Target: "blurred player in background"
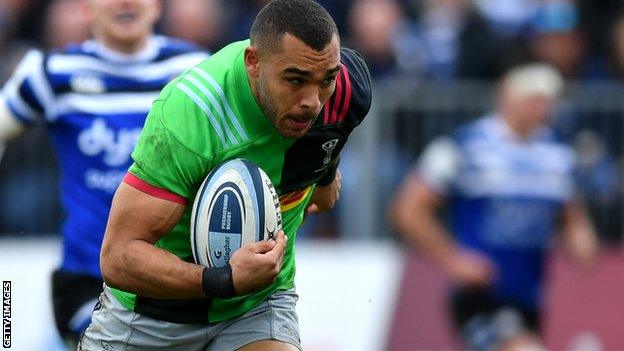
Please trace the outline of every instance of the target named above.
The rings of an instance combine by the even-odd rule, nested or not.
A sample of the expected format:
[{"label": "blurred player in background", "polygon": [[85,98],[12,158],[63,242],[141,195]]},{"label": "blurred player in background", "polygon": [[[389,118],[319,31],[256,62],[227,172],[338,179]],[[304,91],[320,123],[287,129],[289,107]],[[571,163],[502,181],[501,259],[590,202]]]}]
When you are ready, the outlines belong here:
[{"label": "blurred player in background", "polygon": [[[559,142],[546,124],[563,86],[562,79],[555,69],[543,64],[531,64],[515,68],[504,75],[499,92],[497,109],[484,117],[461,128],[450,137],[441,137],[430,144],[412,173],[406,178],[393,205],[393,218],[400,232],[443,270],[457,284],[449,304],[459,333],[471,350],[544,350],[538,335],[541,286],[546,254],[557,232],[561,231],[562,243],[572,257],[585,266],[593,262],[597,249],[597,239],[586,215],[574,197],[573,173],[575,166],[575,156],[569,147]],[[448,231],[435,213],[445,201],[449,205],[451,225]]]},{"label": "blurred player in background", "polygon": [[[340,153],[350,134],[364,119],[371,104],[371,81],[367,66],[359,54],[347,48],[341,48],[338,30],[331,16],[313,0],[275,0],[260,10],[251,28],[251,39],[230,44],[165,87],[151,110],[140,139],[132,156],[134,162],[115,195],[101,253],[101,264],[106,286],[79,347],[83,350],[97,350],[103,345],[120,350],[301,350],[296,310],[294,242],[305,213],[331,209],[338,197],[341,177],[337,171]],[[246,158],[266,171],[280,195],[283,229],[274,240],[251,243],[239,248],[225,267],[204,267],[194,263],[189,236],[191,204],[200,184],[212,169],[223,162],[235,158]]]},{"label": "blurred player in background", "polygon": [[86,0],[83,5],[84,13],[74,13],[73,16],[86,15],[92,26],[94,40],[88,40],[78,45],[71,45],[60,51],[42,52],[35,49],[26,55],[4,88],[0,105],[0,145],[18,135],[28,127],[38,123],[45,124],[53,140],[62,173],[61,190],[62,202],[66,217],[62,230],[63,250],[61,267],[52,274],[53,305],[57,328],[69,346],[75,348],[78,337],[90,321],[90,314],[103,285],[99,265],[99,253],[113,194],[130,164],[130,154],[139,136],[149,108],[163,86],[180,73],[204,59],[207,55],[188,43],[153,34],[153,26],[160,16],[160,3],[156,0]]}]

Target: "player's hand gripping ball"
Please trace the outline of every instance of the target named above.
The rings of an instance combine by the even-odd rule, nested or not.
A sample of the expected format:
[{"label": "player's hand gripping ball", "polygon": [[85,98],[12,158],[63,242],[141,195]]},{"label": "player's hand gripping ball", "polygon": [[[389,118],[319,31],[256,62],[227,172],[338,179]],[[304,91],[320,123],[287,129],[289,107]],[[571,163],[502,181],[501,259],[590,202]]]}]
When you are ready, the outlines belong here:
[{"label": "player's hand gripping ball", "polygon": [[252,162],[242,159],[235,159],[223,163],[215,168],[202,183],[198,191],[192,207],[190,240],[194,259],[197,264],[210,267],[222,267],[226,265],[236,250],[248,243],[274,238],[277,232],[282,229],[282,218],[279,201],[275,188],[266,173]]}]

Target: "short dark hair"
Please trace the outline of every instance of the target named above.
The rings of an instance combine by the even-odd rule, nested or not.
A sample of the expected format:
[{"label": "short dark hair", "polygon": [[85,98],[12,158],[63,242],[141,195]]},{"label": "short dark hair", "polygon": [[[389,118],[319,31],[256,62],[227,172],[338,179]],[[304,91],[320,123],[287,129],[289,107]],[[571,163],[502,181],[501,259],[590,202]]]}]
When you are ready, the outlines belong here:
[{"label": "short dark hair", "polygon": [[262,8],[252,24],[250,36],[252,45],[260,49],[274,50],[279,48],[283,34],[288,33],[303,41],[306,45],[320,52],[332,39],[334,35],[339,36],[338,30],[334,21],[327,11],[315,1],[311,0],[274,0]]}]

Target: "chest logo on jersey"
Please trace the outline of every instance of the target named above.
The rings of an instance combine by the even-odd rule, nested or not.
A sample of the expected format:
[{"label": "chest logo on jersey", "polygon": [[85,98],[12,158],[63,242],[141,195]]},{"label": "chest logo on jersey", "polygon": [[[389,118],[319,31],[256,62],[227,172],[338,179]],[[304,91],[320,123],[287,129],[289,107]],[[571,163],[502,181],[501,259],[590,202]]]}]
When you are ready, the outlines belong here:
[{"label": "chest logo on jersey", "polygon": [[70,83],[71,89],[75,92],[79,93],[94,94],[98,94],[102,93],[106,91],[106,87],[103,81],[99,76],[92,74],[79,74],[73,75],[70,79]]},{"label": "chest logo on jersey", "polygon": [[333,139],[331,140],[326,142],[321,145],[323,149],[326,153],[323,163],[324,166],[328,164],[330,162],[332,153],[337,144],[339,140],[340,139]]},{"label": "chest logo on jersey", "polygon": [[105,120],[99,118],[94,120],[91,126],[81,132],[78,136],[77,144],[82,153],[93,158],[103,153],[103,162],[108,166],[112,167],[121,166],[127,163],[141,133],[141,128],[127,129],[122,128],[116,130],[108,126]]}]

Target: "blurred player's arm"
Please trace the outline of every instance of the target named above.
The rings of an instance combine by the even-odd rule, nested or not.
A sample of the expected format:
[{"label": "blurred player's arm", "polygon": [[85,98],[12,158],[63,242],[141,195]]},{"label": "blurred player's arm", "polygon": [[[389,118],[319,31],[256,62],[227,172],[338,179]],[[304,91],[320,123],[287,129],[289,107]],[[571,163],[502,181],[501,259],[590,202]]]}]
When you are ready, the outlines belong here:
[{"label": "blurred player's arm", "polygon": [[25,126],[21,122],[20,123],[7,106],[5,99],[0,97],[0,159],[1,161],[6,145],[6,143],[20,134],[25,130]]},{"label": "blurred player's arm", "polygon": [[459,247],[437,216],[437,211],[443,204],[443,191],[434,188],[443,188],[456,175],[458,159],[451,141],[443,138],[434,142],[425,152],[421,158],[418,169],[409,174],[399,188],[391,208],[391,221],[412,247],[418,248],[429,259],[438,265],[454,280],[466,285],[477,286],[487,285],[492,279],[493,267],[485,257]]},{"label": "blurred player's arm", "polygon": [[19,135],[32,123],[43,118],[46,111],[55,99],[44,71],[44,55],[41,51],[35,50],[31,50],[23,57],[10,78],[3,87],[0,97],[0,158],[1,158],[7,142]]},{"label": "blurred player's arm", "polygon": [[397,195],[392,204],[391,218],[396,228],[412,246],[417,248],[436,263],[446,265],[458,251],[454,242],[435,214],[442,203],[442,197],[424,184],[417,174],[411,173],[406,178],[398,190]]},{"label": "blurred player's arm", "polygon": [[[101,269],[104,279],[109,286],[136,293],[142,296],[157,298],[197,298],[206,296],[204,271],[205,267],[184,261],[168,251],[153,245],[174,227],[183,216],[186,205],[158,198],[139,190],[124,182],[120,186],[114,197],[100,256]],[[248,293],[271,283],[279,271],[286,239],[282,231],[275,241],[264,241],[247,245],[237,251],[232,257],[230,263],[232,267],[232,283],[237,294]]]},{"label": "blurred player's arm", "polygon": [[585,267],[591,266],[595,261],[599,248],[599,242],[594,229],[583,206],[578,201],[574,200],[566,204],[563,211],[562,236],[564,250],[569,255],[577,262]]}]

